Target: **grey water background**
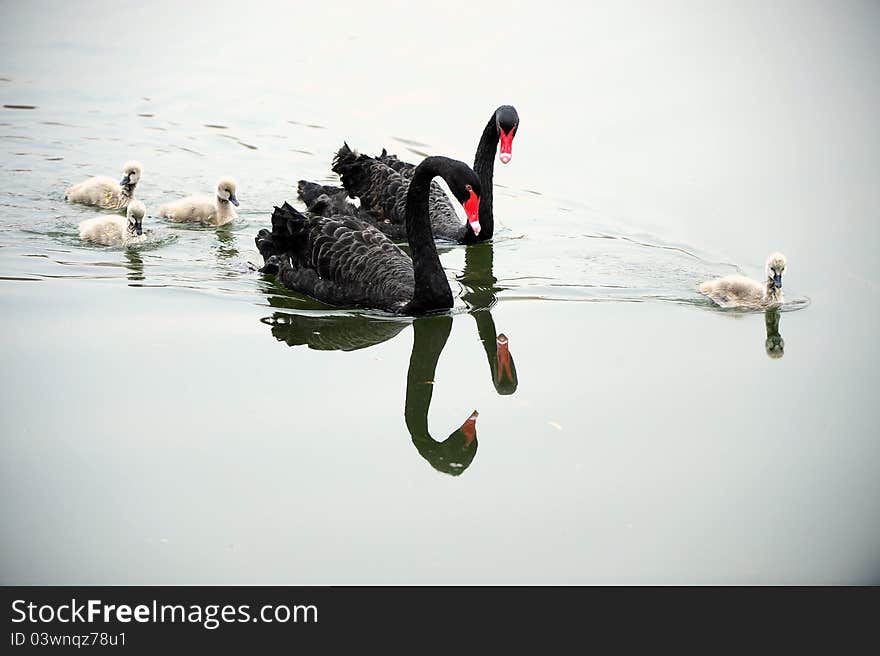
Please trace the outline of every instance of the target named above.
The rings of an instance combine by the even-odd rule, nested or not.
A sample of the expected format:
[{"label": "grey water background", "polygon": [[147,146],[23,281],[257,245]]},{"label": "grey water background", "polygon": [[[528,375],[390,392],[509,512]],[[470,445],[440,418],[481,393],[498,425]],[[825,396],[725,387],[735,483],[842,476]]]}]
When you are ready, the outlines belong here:
[{"label": "grey water background", "polygon": [[[877,334],[880,81],[877,32],[880,7],[870,2],[469,3],[132,3],[0,2],[0,357],[0,512],[4,541],[0,581],[9,583],[880,583],[880,467]],[[457,301],[452,314],[415,321],[321,308],[252,271],[254,236],[280,201],[293,199],[298,178],[331,180],[329,160],[343,140],[371,154],[384,146],[413,161],[433,152],[471,161],[480,131],[496,105],[514,103],[522,118],[510,165],[496,164],[496,237],[492,245],[440,249]],[[75,225],[96,211],[64,202],[64,186],[93,174],[116,175],[130,157],[145,165],[137,196],[147,203],[149,241],[134,249],[95,248],[78,242]],[[695,292],[701,279],[737,271],[758,277],[772,249],[789,256],[785,287],[792,311],[771,315],[716,310]],[[174,226],[155,217],[160,201],[195,192],[210,193],[218,177],[238,179],[241,218],[223,229]],[[510,364],[500,366],[497,334],[509,338]],[[476,409],[475,437],[459,429]]]}]

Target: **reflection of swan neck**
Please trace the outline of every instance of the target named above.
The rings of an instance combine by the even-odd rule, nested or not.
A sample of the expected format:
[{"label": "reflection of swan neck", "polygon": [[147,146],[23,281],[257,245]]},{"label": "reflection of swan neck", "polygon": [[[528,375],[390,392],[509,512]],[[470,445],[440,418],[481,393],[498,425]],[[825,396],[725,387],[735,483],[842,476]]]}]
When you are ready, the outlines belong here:
[{"label": "reflection of swan neck", "polygon": [[494,387],[499,394],[506,395],[512,394],[516,391],[518,384],[515,366],[513,359],[509,351],[509,339],[503,334],[498,334],[491,312],[487,310],[470,312],[477,324],[478,335],[483,345]]},{"label": "reflection of swan neck", "polygon": [[472,462],[477,449],[476,430],[476,421],[478,413],[474,411],[456,431],[440,443],[430,435],[428,428],[428,415],[433,391],[434,377],[438,360],[450,333],[452,320],[449,316],[416,319],[413,323],[414,339],[407,379],[405,414],[406,424],[414,444],[421,455],[437,470],[452,475],[461,474]]},{"label": "reflection of swan neck", "polygon": [[784,341],[779,332],[779,325],[781,313],[778,309],[772,309],[765,312],[765,322],[766,330],[765,349],[768,356],[772,359],[780,359],[784,354]]},{"label": "reflection of swan neck", "polygon": [[497,281],[493,273],[493,264],[494,254],[493,245],[490,241],[470,246],[466,249],[464,269],[458,280],[467,287],[462,297],[472,311],[491,308],[497,301],[496,293],[498,290],[495,285]]},{"label": "reflection of swan neck", "polygon": [[414,339],[407,379],[405,414],[407,426],[412,436],[430,437],[428,430],[428,413],[432,397],[434,380],[437,363],[451,331],[452,317],[438,317],[430,319],[413,321]]}]

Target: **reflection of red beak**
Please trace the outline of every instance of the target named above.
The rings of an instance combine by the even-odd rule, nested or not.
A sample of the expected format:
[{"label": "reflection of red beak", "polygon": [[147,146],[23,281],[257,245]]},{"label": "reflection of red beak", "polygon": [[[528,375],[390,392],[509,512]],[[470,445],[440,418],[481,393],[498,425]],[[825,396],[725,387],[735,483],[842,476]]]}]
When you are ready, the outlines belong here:
[{"label": "reflection of red beak", "polygon": [[505,133],[503,129],[500,126],[498,127],[500,139],[500,148],[499,159],[504,164],[508,163],[512,158],[512,142],[515,134],[516,128],[513,128],[509,133]]},{"label": "reflection of red beak", "polygon": [[476,437],[476,420],[479,413],[475,410],[462,425],[459,430],[465,435],[466,441],[466,446],[469,446]]},{"label": "reflection of red beak", "polygon": [[479,221],[479,209],[480,199],[471,188],[470,193],[470,197],[463,204],[467,216],[467,220],[474,234],[479,235],[481,228]]},{"label": "reflection of red beak", "polygon": [[503,334],[499,334],[496,339],[497,349],[497,380],[502,381],[505,374],[508,380],[513,380],[513,375],[511,370],[510,357],[508,343],[508,338]]}]

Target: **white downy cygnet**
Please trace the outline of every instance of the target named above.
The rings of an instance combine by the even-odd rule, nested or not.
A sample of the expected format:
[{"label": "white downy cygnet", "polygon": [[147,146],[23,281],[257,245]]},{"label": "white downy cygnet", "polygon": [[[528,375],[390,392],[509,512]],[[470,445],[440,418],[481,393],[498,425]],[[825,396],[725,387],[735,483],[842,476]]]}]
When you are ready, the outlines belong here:
[{"label": "white downy cygnet", "polygon": [[764,309],[780,305],[784,302],[782,287],[782,275],[786,267],[786,258],[780,253],[774,253],[767,259],[765,271],[767,276],[764,283],[753,280],[740,275],[733,275],[705,282],[700,285],[699,290],[721,307],[728,308]]},{"label": "white downy cygnet", "polygon": [[161,205],[159,209],[159,216],[178,222],[199,222],[210,225],[218,226],[226,224],[237,218],[237,214],[232,205],[239,206],[239,202],[236,196],[236,183],[230,178],[222,178],[217,185],[215,197],[205,196],[191,196]]},{"label": "white downy cygnet", "polygon": [[115,215],[100,216],[82,221],[79,225],[79,235],[81,239],[103,245],[113,246],[137,243],[144,240],[142,222],[145,215],[145,207],[143,203],[133,198],[128,204],[126,217]]},{"label": "white downy cygnet", "polygon": [[133,198],[135,189],[142,176],[142,168],[140,163],[136,161],[129,161],[123,166],[123,178],[118,182],[108,177],[102,176],[93,177],[67,188],[64,192],[68,201],[95,206],[106,209],[125,209]]}]

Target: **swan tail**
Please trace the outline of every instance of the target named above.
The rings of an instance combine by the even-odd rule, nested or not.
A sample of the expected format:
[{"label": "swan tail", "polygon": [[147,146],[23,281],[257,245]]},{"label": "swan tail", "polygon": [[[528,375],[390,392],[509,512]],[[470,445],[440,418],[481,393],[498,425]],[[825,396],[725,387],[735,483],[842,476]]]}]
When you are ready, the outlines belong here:
[{"label": "swan tail", "polygon": [[273,211],[272,220],[272,234],[274,239],[283,241],[301,233],[304,228],[308,218],[286,202],[280,207],[275,207]]},{"label": "swan tail", "polygon": [[373,159],[353,151],[346,142],[339,150],[334,158],[332,170],[340,176],[344,187],[350,196],[357,198],[369,191],[371,182],[368,168]]},{"label": "swan tail", "polygon": [[286,202],[280,207],[275,207],[272,216],[272,230],[261,229],[255,239],[256,247],[264,259],[265,264],[264,271],[272,274],[277,267],[278,256],[285,254],[302,250],[307,231],[307,218]]},{"label": "swan tail", "polygon": [[[358,218],[375,224],[384,231],[405,225],[405,203],[408,181],[391,168],[375,158],[360,154],[350,149],[346,143],[338,152],[334,160],[333,169],[340,177],[344,186],[350,197],[359,199],[360,203]],[[387,224],[397,224],[392,227]]]},{"label": "swan tail", "polygon": [[271,232],[266,229],[261,229],[258,233],[255,239],[255,243],[258,250],[265,260],[276,253],[275,243]]}]

